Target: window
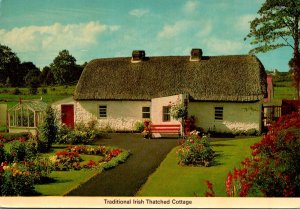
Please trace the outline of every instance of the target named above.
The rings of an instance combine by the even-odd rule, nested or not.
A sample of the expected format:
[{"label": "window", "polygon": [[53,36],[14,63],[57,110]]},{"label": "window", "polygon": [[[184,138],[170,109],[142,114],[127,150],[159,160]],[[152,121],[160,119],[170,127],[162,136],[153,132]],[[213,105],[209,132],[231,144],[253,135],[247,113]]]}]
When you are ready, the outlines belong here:
[{"label": "window", "polygon": [[150,118],[150,107],[142,107],[142,118]]},{"label": "window", "polygon": [[215,107],[215,120],[223,120],[223,107]]},{"label": "window", "polygon": [[105,105],[100,105],[99,108],[99,118],[107,118],[107,106]]},{"label": "window", "polygon": [[170,117],[171,119],[170,114],[170,106],[163,106],[163,120],[164,122],[169,121],[170,121]]}]

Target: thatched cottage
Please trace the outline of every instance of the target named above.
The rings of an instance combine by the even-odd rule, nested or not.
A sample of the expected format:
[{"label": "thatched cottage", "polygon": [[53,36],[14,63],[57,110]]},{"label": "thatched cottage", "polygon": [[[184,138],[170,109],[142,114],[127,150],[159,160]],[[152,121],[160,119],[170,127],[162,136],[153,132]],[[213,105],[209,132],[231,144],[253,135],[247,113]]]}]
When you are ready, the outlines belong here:
[{"label": "thatched cottage", "polygon": [[262,103],[267,94],[266,74],[262,63],[254,55],[216,56],[202,56],[202,49],[193,49],[190,56],[170,56],[146,57],[144,51],[133,51],[132,57],[95,59],[89,62],[85,68],[76,87],[74,95],[74,100],[63,103],[57,104],[61,110],[63,122],[73,126],[75,122],[87,122],[91,120],[97,120],[99,125],[109,127],[116,130],[132,130],[136,122],[151,119],[153,123],[180,123],[171,118],[168,107],[171,102],[188,100],[188,114],[196,117],[196,125],[203,128],[224,132],[255,130],[261,131],[261,121]]}]

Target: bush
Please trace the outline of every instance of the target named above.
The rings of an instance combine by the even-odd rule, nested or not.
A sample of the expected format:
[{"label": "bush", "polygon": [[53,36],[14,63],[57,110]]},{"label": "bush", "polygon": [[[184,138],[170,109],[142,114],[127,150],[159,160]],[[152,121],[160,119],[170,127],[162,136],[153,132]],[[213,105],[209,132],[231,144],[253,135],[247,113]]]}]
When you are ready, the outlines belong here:
[{"label": "bush", "polygon": [[137,121],[134,125],[134,130],[141,133],[142,132],[144,131],[144,122],[140,121]]},{"label": "bush", "polygon": [[214,151],[212,150],[210,145],[205,136],[201,138],[199,136],[193,135],[189,135],[186,139],[181,142],[181,145],[177,152],[179,160],[179,164],[184,165],[207,166],[205,167],[210,166],[214,158]]},{"label": "bush", "polygon": [[35,193],[34,188],[34,181],[33,177],[30,172],[25,170],[21,167],[18,167],[16,163],[9,165],[3,162],[0,166],[0,192],[1,196],[20,196],[31,195]]},{"label": "bush", "polygon": [[3,161],[4,163],[7,159],[6,158],[6,153],[4,147],[4,146],[0,141],[0,165]]},{"label": "bush", "polygon": [[40,130],[40,140],[41,144],[39,152],[45,152],[49,151],[50,148],[53,142],[54,143],[56,141],[58,133],[58,127],[56,123],[56,119],[55,116],[54,111],[49,105],[46,110],[46,115],[44,119],[44,122]]},{"label": "bush", "polygon": [[58,137],[56,141],[57,143],[62,144],[73,144],[71,145],[80,144],[89,144],[93,143],[96,137],[100,137],[104,134],[101,131],[96,128],[96,122],[90,121],[85,127],[85,125],[81,123],[76,125],[75,129],[69,129],[69,128],[65,126],[61,126],[58,133]]},{"label": "bush", "polygon": [[294,113],[290,115],[283,116],[274,124],[270,128],[269,132],[263,137],[261,141],[251,146],[252,152],[252,158],[247,158],[242,162],[243,168],[238,169],[234,169],[233,175],[230,171],[226,183],[227,192],[229,196],[246,196],[253,191],[259,190],[264,196],[271,197],[287,197],[291,196],[298,197],[300,196],[300,146],[300,117],[298,113]]}]

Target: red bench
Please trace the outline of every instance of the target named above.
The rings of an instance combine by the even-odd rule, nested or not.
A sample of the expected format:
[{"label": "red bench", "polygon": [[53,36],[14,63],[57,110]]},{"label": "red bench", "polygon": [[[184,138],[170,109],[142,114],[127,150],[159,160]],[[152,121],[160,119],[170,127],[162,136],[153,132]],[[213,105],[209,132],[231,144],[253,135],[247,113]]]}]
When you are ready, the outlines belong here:
[{"label": "red bench", "polygon": [[181,135],[181,125],[179,124],[150,124],[149,127],[145,127],[144,131],[145,131],[150,135],[148,136],[152,136],[153,133],[168,134],[178,134],[179,138]]}]

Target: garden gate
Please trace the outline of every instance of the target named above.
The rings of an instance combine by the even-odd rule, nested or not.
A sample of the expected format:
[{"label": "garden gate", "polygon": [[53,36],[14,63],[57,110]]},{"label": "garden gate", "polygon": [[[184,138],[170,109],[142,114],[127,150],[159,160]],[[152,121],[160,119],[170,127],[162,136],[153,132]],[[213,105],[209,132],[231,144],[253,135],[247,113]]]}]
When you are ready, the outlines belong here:
[{"label": "garden gate", "polygon": [[300,100],[282,100],[282,105],[280,106],[274,106],[276,105],[268,106],[263,106],[262,117],[262,123],[263,129],[269,126],[273,122],[277,120],[280,116],[289,114],[293,112],[300,112]]}]

